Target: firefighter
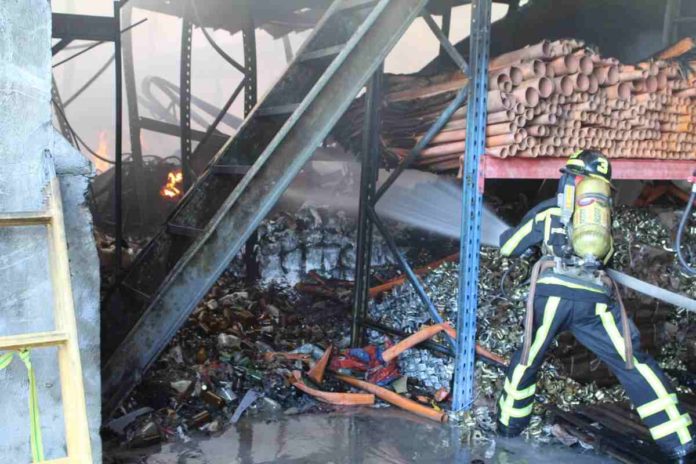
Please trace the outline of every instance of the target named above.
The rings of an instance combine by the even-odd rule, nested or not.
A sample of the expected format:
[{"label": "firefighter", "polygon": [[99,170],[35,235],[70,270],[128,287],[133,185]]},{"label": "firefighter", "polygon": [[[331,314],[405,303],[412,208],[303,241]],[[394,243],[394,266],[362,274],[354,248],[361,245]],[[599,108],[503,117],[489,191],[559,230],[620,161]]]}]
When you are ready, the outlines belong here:
[{"label": "firefighter", "polygon": [[536,390],[536,377],[546,351],[558,332],[570,330],[579,342],[592,351],[611,368],[623,386],[655,441],[663,451],[677,462],[684,462],[695,450],[692,420],[680,405],[673,388],[653,358],[640,349],[639,334],[634,324],[626,315],[618,290],[602,269],[613,253],[611,233],[611,167],[608,159],[599,152],[585,150],[572,155],[561,172],[557,197],[543,202],[528,212],[518,227],[505,231],[501,236],[501,253],[506,256],[528,255],[534,247],[540,247],[543,256],[533,268],[525,322],[524,344],[512,357],[498,404],[497,420],[499,433],[505,436],[518,436],[529,423]]}]

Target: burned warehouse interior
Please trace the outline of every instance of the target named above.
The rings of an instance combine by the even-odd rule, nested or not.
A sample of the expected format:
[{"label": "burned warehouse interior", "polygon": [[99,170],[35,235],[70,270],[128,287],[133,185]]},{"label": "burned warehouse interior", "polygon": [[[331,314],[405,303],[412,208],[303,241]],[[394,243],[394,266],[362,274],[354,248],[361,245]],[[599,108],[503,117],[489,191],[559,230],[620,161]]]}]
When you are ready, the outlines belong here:
[{"label": "burned warehouse interior", "polygon": [[696,2],[683,0],[53,0],[0,1],[0,76],[3,113],[0,136],[0,385],[4,388],[1,462],[142,464],[187,463],[633,463],[696,462],[696,132]]}]

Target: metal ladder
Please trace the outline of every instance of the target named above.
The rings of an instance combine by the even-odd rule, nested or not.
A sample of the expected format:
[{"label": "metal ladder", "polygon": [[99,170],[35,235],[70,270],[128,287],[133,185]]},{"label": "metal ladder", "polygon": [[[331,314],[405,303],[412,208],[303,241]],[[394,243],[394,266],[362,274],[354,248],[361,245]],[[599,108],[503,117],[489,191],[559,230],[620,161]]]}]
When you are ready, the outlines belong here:
[{"label": "metal ladder", "polygon": [[138,382],[145,371],[173,337],[198,302],[214,283],[285,190],[410,24],[421,12],[428,0],[337,0],[329,8],[282,77],[248,116],[233,139],[228,142],[185,196],[159,233],[143,251],[123,280],[120,294],[122,319],[115,326],[103,327],[103,349],[106,355],[103,365],[103,403],[106,414],[111,413]]},{"label": "metal ladder", "polygon": [[46,169],[49,176],[47,210],[35,212],[0,213],[0,227],[45,226],[48,233],[49,263],[53,294],[53,306],[55,330],[47,332],[20,334],[0,337],[0,351],[17,351],[36,348],[57,347],[63,409],[66,437],[67,457],[43,462],[55,464],[76,464],[91,463],[92,459],[79,347],[70,273],[60,189],[52,161],[47,156]]},{"label": "metal ladder", "polygon": [[684,8],[688,2],[684,4],[683,0],[666,0],[665,11],[665,16],[663,32],[663,46],[667,47],[680,38],[679,33],[680,26],[689,23],[696,23],[696,15],[692,16],[685,14]]}]

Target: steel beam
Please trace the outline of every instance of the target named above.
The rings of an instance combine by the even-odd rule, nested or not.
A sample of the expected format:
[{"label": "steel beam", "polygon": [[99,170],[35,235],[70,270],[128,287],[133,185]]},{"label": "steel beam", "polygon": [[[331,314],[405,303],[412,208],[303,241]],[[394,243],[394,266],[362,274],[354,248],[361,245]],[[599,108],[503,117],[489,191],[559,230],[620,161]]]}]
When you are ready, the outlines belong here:
[{"label": "steel beam", "polygon": [[[616,180],[674,180],[685,179],[696,166],[696,161],[686,160],[611,158],[612,170],[612,177]],[[481,166],[486,179],[558,179],[560,170],[565,164],[565,158],[538,158],[534,159],[514,158],[501,159],[486,155],[481,161]]]},{"label": "steel beam", "polygon": [[476,312],[478,305],[478,295],[482,194],[482,183],[479,177],[479,163],[485,149],[485,137],[487,114],[488,67],[489,53],[491,6],[491,0],[472,0],[470,48],[470,63],[471,67],[467,113],[467,131],[465,160],[464,164],[460,250],[459,282],[457,326],[457,348],[453,392],[453,411],[457,412],[469,409],[474,401],[474,379],[476,320]]},{"label": "steel beam", "polygon": [[[139,120],[141,129],[160,133],[176,137],[180,137],[181,133],[181,126],[166,122],[144,117],[140,117]],[[216,144],[220,144],[218,148],[225,144],[229,140],[230,136],[218,131],[213,131],[209,138],[210,142],[214,142]],[[191,139],[198,141],[202,141],[206,139],[206,132],[193,129],[191,129]]]},{"label": "steel beam", "polygon": [[56,13],[52,13],[52,37],[61,39],[95,41],[99,42],[114,41],[117,35],[115,31],[120,30],[114,26],[114,18],[105,16],[96,16]]},{"label": "steel beam", "polygon": [[[246,19],[242,30],[244,53],[244,114],[245,118],[250,115],[257,103],[258,98],[257,77],[257,65],[256,32],[254,19],[250,3],[242,7],[243,11],[242,16]],[[249,237],[245,245],[244,257],[247,283],[252,283],[256,281],[260,275],[260,271],[255,255],[255,249],[258,242],[258,234],[255,230]]]},{"label": "steel beam", "polygon": [[[124,34],[121,38],[123,76],[125,87],[129,126],[131,159],[133,163],[133,175],[135,184],[136,200],[134,204],[136,208],[138,221],[142,225],[145,221],[143,205],[147,205],[151,203],[147,195],[148,190],[145,188],[143,156],[141,142],[141,129],[139,123],[139,115],[138,98],[135,74],[133,50],[133,34]],[[132,24],[132,3],[121,6],[122,22],[129,28]]]},{"label": "steel beam", "polygon": [[123,154],[122,147],[122,65],[120,23],[120,2],[114,1],[113,6],[114,16],[113,20],[109,22],[114,39],[115,67],[115,150],[114,183],[114,210],[115,232],[115,252],[114,256],[115,270],[114,275],[118,279],[121,273],[122,258],[123,228],[122,187],[122,158]]},{"label": "steel beam", "polygon": [[366,318],[369,299],[370,276],[373,229],[367,209],[373,205],[380,160],[380,142],[383,66],[379,67],[369,83],[365,101],[366,108],[363,129],[363,143],[361,157],[362,161],[356,250],[356,264],[352,314],[351,345],[355,347],[364,345],[364,333],[360,322]]},{"label": "steel beam", "polygon": [[250,235],[269,212],[353,100],[415,18],[419,15],[427,0],[381,0],[346,44],[345,48],[328,67],[304,98],[300,107],[285,123],[254,163],[251,169],[217,211],[202,233],[187,250],[168,275],[166,282],[160,287],[146,311],[103,367],[103,396],[105,414],[109,414],[139,381],[142,374],[155,360],[186,320],[195,306],[216,281]]},{"label": "steel beam", "polygon": [[191,77],[193,25],[189,20],[183,18],[182,25],[182,29],[180,59],[180,98],[179,102],[180,114],[180,122],[181,130],[180,134],[181,166],[183,177],[183,185],[184,191],[188,190],[195,180],[195,175],[191,168],[192,143],[191,132]]}]

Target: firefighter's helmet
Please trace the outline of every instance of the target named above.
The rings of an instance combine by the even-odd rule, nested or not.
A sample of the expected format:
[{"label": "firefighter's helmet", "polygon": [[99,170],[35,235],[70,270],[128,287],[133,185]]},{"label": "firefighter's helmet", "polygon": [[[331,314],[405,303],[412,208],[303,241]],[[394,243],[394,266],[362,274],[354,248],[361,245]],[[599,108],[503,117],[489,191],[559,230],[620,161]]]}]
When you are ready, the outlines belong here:
[{"label": "firefighter's helmet", "polygon": [[571,155],[562,171],[573,175],[591,177],[603,180],[610,183],[612,175],[611,165],[607,157],[598,151],[588,150],[583,150]]}]

